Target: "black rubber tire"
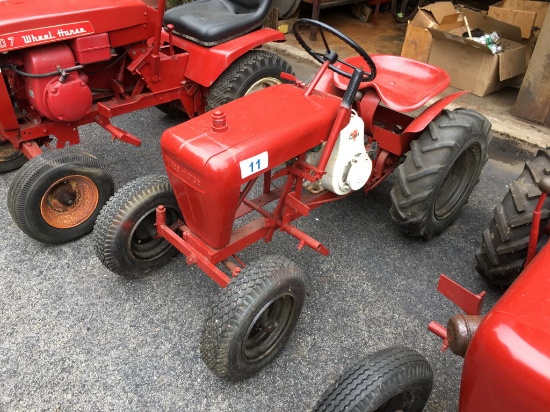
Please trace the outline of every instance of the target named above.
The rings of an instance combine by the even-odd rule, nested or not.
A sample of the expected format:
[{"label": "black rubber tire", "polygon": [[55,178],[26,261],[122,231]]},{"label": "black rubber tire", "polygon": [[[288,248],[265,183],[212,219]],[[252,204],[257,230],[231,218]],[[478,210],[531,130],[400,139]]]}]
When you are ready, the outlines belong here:
[{"label": "black rubber tire", "polygon": [[23,232],[37,241],[53,244],[61,244],[78,238],[90,232],[102,207],[114,192],[113,179],[94,155],[71,148],[45,152],[29,160],[16,174],[8,191],[8,209],[14,221]]},{"label": "black rubber tire", "polygon": [[11,142],[7,141],[3,142],[0,142],[0,173],[4,173],[12,171],[18,169],[29,160],[24,156],[22,152],[14,148]]},{"label": "black rubber tire", "polygon": [[173,101],[156,105],[155,107],[162,112],[171,118],[176,119],[183,122],[190,119],[188,115],[183,108],[183,106],[179,100],[176,101]]},{"label": "black rubber tire", "polygon": [[419,8],[423,6],[425,0],[391,0],[391,8],[392,14],[397,22],[402,23],[406,23],[414,18]]},{"label": "black rubber tire", "polygon": [[[258,372],[276,357],[283,348],[298,320],[305,298],[305,282],[302,270],[291,261],[281,256],[272,255],[255,262],[244,268],[237,277],[233,277],[229,285],[222,290],[217,300],[211,308],[211,312],[204,325],[200,346],[201,357],[210,370],[221,379],[232,381],[242,380]],[[266,329],[275,328],[266,332],[258,325],[263,321],[269,321]]]},{"label": "black rubber tire", "polygon": [[377,352],[369,356],[340,375],[336,382],[326,390],[314,408],[314,412],[385,412],[404,411],[409,412],[422,411],[430,395],[433,384],[433,371],[427,360],[420,354],[413,350],[402,347],[392,347]]},{"label": "black rubber tire", "polygon": [[[492,285],[503,287],[509,286],[523,270],[523,266],[527,256],[529,238],[534,210],[538,202],[541,193],[538,184],[543,177],[547,176],[550,170],[550,149],[539,149],[535,158],[525,163],[524,169],[518,178],[510,183],[509,188],[500,205],[495,208],[493,217],[488,228],[483,232],[481,245],[476,254],[476,271]],[[550,218],[550,197],[548,197],[541,211],[541,229],[547,224]]]},{"label": "black rubber tire", "polygon": [[405,161],[397,169],[397,181],[391,192],[392,205],[390,212],[393,219],[407,235],[428,239],[439,234],[455,220],[462,208],[466,204],[473,189],[479,180],[481,171],[488,158],[488,145],[491,138],[490,134],[491,124],[486,118],[477,112],[465,109],[457,109],[453,111],[445,110],[423,131],[418,139],[413,140]]},{"label": "black rubber tire", "polygon": [[166,224],[171,225],[181,218],[181,213],[171,186],[166,176],[156,175],[149,175],[134,180],[128,183],[116,192],[103,208],[96,222],[93,234],[94,248],[97,256],[106,268],[119,275],[127,277],[135,277],[142,276],[151,270],[161,266],[173,257],[177,250],[167,241],[162,238],[156,238],[156,207],[162,204],[166,207]]},{"label": "black rubber tire", "polygon": [[260,88],[282,83],[288,83],[288,81],[281,78],[281,72],[293,74],[291,66],[282,58],[272,53],[262,50],[251,50],[232,63],[213,84],[206,99],[206,107],[205,111],[209,111],[229,102],[258,90]]}]

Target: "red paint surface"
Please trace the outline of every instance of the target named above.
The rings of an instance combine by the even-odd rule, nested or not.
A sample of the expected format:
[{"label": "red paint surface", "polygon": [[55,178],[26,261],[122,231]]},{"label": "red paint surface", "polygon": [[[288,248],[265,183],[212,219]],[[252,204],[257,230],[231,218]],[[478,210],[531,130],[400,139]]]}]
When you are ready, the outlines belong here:
[{"label": "red paint surface", "polygon": [[484,411],[514,412],[519,411],[540,411],[549,410],[550,404],[550,244],[547,244],[539,253],[486,316],[474,336],[465,357],[460,394],[460,410],[469,412]]}]

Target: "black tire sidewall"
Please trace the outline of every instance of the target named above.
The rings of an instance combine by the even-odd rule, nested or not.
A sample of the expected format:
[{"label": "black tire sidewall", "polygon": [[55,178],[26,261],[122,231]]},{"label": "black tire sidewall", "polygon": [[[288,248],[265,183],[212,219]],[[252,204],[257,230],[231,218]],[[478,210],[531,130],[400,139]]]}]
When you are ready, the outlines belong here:
[{"label": "black tire sidewall", "polygon": [[332,385],[326,389],[315,406],[314,411],[319,412],[323,411],[346,412],[356,411],[367,412],[372,412],[376,411],[389,400],[400,394],[408,393],[413,396],[412,403],[407,406],[406,410],[410,412],[420,412],[426,403],[433,387],[433,370],[425,358],[417,352],[411,349],[397,346],[384,349],[371,354],[343,372]]},{"label": "black tire sidewall", "polygon": [[[439,234],[455,220],[468,200],[471,193],[479,181],[482,170],[488,158],[488,151],[490,123],[478,113],[465,109],[457,109],[451,112],[446,111],[432,122],[411,145],[411,150],[406,159],[398,168],[399,178],[391,192],[392,205],[390,211],[392,218],[408,235],[428,239]],[[444,217],[436,217],[436,202],[446,178],[459,158],[466,152],[474,150],[475,160],[475,170],[464,173],[456,187],[465,183],[465,179],[469,179],[466,185],[462,187],[459,195],[453,194],[450,200],[451,207]]]},{"label": "black tire sidewall", "polygon": [[272,67],[265,67],[260,70],[256,72],[251,76],[246,79],[240,86],[236,94],[235,99],[242,97],[248,93],[252,85],[259,81],[263,79],[269,78],[273,78],[278,80],[282,83],[284,82],[280,77],[281,73],[280,70],[277,70]]},{"label": "black tire sidewall", "polygon": [[[499,205],[495,209],[489,227],[483,231],[481,246],[476,252],[476,271],[492,285],[505,288],[511,285],[524,269],[532,226],[533,214],[541,195],[538,185],[550,163],[550,148],[538,150],[534,158],[525,163],[522,173],[508,185],[508,190]],[[542,207],[538,242],[540,243],[544,228],[550,219],[550,197],[547,198]]]},{"label": "black tire sidewall", "polygon": [[[258,372],[276,357],[283,349],[299,318],[305,299],[305,279],[302,270],[290,260],[278,255],[271,255],[252,263],[243,269],[237,277],[233,277],[227,287],[223,289],[211,308],[209,317],[205,320],[200,345],[201,358],[205,363],[219,378],[230,381],[238,381],[249,377]],[[284,329],[267,353],[252,362],[245,360],[242,354],[246,334],[263,307],[274,298],[283,294],[293,296],[293,314],[287,321]]]},{"label": "black tire sidewall", "polygon": [[[25,208],[18,207],[18,212],[23,210],[23,215],[17,214],[26,228],[25,232],[35,239],[47,243],[63,243],[80,237],[91,231],[103,204],[107,202],[113,191],[113,184],[111,178],[102,169],[82,164],[72,163],[57,166],[47,171],[25,187],[24,191],[27,195],[25,199],[21,199],[23,189],[19,194],[19,203],[24,202]],[[93,213],[82,223],[72,228],[62,229],[53,227],[44,220],[40,211],[40,205],[43,197],[49,187],[57,181],[65,177],[75,176],[80,175],[90,178],[98,190],[99,197],[97,206]]]},{"label": "black tire sidewall", "polygon": [[172,246],[168,247],[159,255],[153,259],[143,260],[136,258],[131,249],[131,232],[136,226],[135,224],[147,215],[151,213],[155,213],[156,207],[162,204],[167,210],[172,209],[179,210],[174,194],[170,192],[161,192],[149,197],[144,201],[140,202],[125,215],[120,225],[118,225],[114,236],[113,243],[108,246],[110,253],[114,253],[119,267],[118,274],[124,274],[128,276],[138,276],[144,273],[149,269],[158,267],[167,261],[176,253],[176,249]]},{"label": "black tire sidewall", "polygon": [[[463,206],[467,203],[470,192],[477,183],[482,169],[484,165],[483,156],[483,148],[482,143],[476,134],[475,140],[464,141],[460,151],[455,152],[444,170],[441,172],[434,190],[436,194],[431,201],[428,212],[431,222],[427,225],[432,227],[431,233],[439,234],[455,220],[457,216],[461,211]],[[437,218],[435,212],[435,206],[437,197],[448,174],[461,155],[472,148],[476,150],[474,155],[480,157],[476,163],[476,169],[471,176],[473,180],[467,183],[470,189],[460,195],[460,197],[454,205],[452,211],[442,219]]]},{"label": "black tire sidewall", "polygon": [[25,164],[28,160],[23,154],[22,152],[18,151],[16,156],[8,160],[4,160],[0,159],[0,173],[5,173],[13,171],[18,169]]},{"label": "black tire sidewall", "polygon": [[[211,86],[206,101],[206,106],[205,111],[212,110],[222,105],[242,97],[249,92],[252,85],[260,80],[268,78],[273,78],[282,83],[290,83],[290,81],[281,78],[281,72],[287,72],[292,73],[292,69],[288,63],[280,57],[264,50],[251,50],[241,56],[229,66]],[[258,64],[260,67],[253,67]]]},{"label": "black tire sidewall", "polygon": [[[229,355],[229,364],[234,366],[233,373],[244,377],[248,377],[260,370],[272,361],[284,347],[299,318],[305,297],[305,291],[304,284],[297,278],[287,278],[284,283],[277,285],[274,284],[264,290],[260,297],[247,309],[245,317],[240,320],[231,340],[230,338]],[[254,363],[250,363],[242,357],[243,343],[246,338],[246,333],[254,320],[264,306],[273,299],[284,295],[290,295],[293,299],[293,312],[291,317],[286,325],[282,336],[270,353]]]}]

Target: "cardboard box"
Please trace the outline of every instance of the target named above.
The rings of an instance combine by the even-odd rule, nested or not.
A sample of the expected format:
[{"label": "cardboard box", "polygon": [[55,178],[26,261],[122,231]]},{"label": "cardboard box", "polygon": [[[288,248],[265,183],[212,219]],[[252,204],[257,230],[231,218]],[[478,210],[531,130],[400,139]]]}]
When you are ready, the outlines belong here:
[{"label": "cardboard box", "polygon": [[451,78],[451,87],[467,90],[476,95],[484,96],[505,86],[504,81],[524,73],[526,69],[526,47],[521,44],[521,33],[519,27],[502,22],[482,14],[464,9],[464,13],[472,30],[478,28],[487,33],[497,32],[501,37],[500,43],[505,51],[494,55],[487,46],[475,42],[461,35],[466,31],[463,20],[461,27],[445,31],[437,29],[428,28],[432,36],[432,45],[428,63],[442,68],[448,72]]},{"label": "cardboard box", "polygon": [[427,28],[436,28],[445,27],[449,29],[457,26],[456,10],[451,2],[439,2],[421,8],[412,20],[408,25],[402,49],[401,56],[411,58],[423,62],[427,62],[429,57],[432,41],[432,37]]},{"label": "cardboard box", "polygon": [[542,27],[548,8],[548,2],[521,0],[503,0],[489,7],[488,15],[498,20],[520,27],[522,38],[527,39],[531,36],[533,28],[538,28]]}]

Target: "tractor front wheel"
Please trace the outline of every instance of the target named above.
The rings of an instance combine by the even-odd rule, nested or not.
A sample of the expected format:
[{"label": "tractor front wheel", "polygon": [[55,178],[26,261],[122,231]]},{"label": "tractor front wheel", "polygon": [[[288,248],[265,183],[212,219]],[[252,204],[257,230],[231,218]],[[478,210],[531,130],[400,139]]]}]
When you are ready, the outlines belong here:
[{"label": "tractor front wheel", "polygon": [[9,140],[4,142],[0,142],[0,173],[4,173],[12,171],[18,169],[29,160],[25,157],[21,151],[15,149]]},{"label": "tractor front wheel", "polygon": [[391,191],[392,206],[390,212],[393,219],[407,235],[428,239],[439,234],[454,221],[462,208],[466,204],[473,189],[479,180],[481,171],[488,158],[488,148],[491,124],[486,118],[477,112],[465,109],[457,109],[453,111],[443,111],[416,140],[412,140],[410,150],[405,161],[397,169],[397,183]]},{"label": "tractor front wheel", "polygon": [[[550,168],[550,149],[540,149],[535,158],[525,163],[524,169],[518,178],[510,183],[509,188],[500,205],[495,208],[493,218],[488,228],[483,232],[481,245],[476,254],[476,271],[490,283],[496,286],[507,287],[513,282],[522,271],[526,260],[533,213],[541,194],[538,184]],[[548,197],[541,211],[541,228],[545,227],[550,219],[550,197]]]},{"label": "tractor front wheel", "polygon": [[49,151],[31,159],[18,171],[8,191],[8,208],[12,217],[21,230],[33,239],[46,243],[57,244],[67,242],[82,236],[91,231],[96,218],[103,205],[115,191],[112,178],[101,166],[97,158],[89,154],[69,148]]},{"label": "tractor front wheel", "polygon": [[386,348],[369,356],[340,375],[336,382],[326,390],[314,408],[315,412],[331,411],[336,412],[372,412],[376,411],[383,412],[405,411],[412,412],[418,412],[422,411],[430,395],[433,384],[433,372],[431,366],[425,358],[414,350],[402,347]]},{"label": "tractor front wheel", "polygon": [[106,268],[119,275],[129,277],[137,277],[164,264],[176,253],[176,249],[165,239],[157,235],[156,226],[156,206],[163,205],[166,209],[166,222],[169,227],[182,217],[177,202],[167,177],[154,175],[142,177],[130,182],[116,192],[103,208],[96,222],[94,229],[94,248],[97,256]]},{"label": "tractor front wheel", "polygon": [[242,380],[258,372],[276,357],[283,348],[298,320],[305,298],[305,282],[303,273],[299,267],[289,260],[280,256],[268,256],[267,258],[249,265],[222,290],[204,326],[200,346],[201,356],[206,365],[220,378],[232,381]]},{"label": "tractor front wheel", "polygon": [[206,112],[236,99],[262,89],[285,82],[281,77],[282,72],[293,74],[291,66],[284,60],[280,57],[272,53],[262,50],[252,50],[242,56],[229,66],[213,84],[207,97],[206,102]]}]

